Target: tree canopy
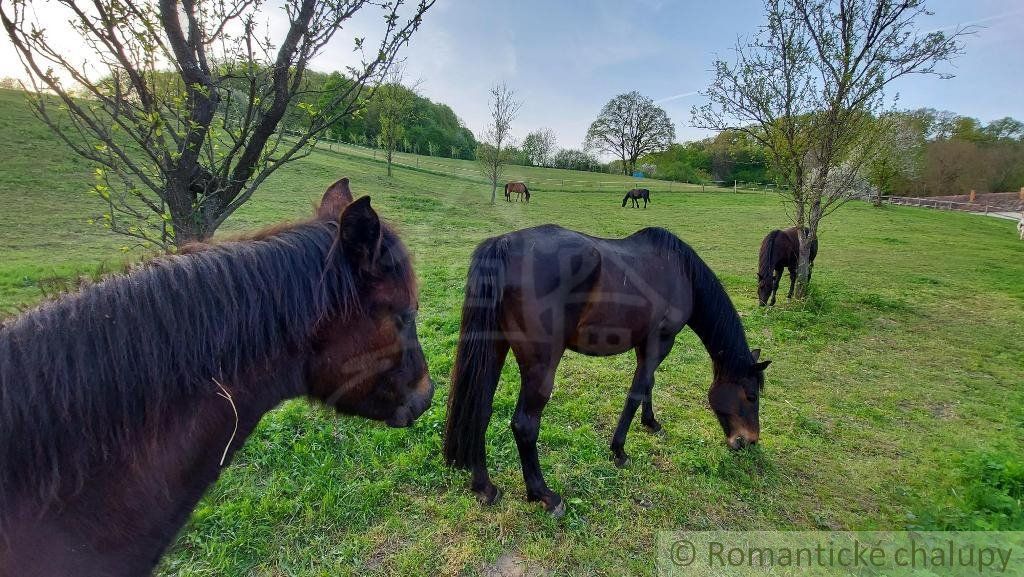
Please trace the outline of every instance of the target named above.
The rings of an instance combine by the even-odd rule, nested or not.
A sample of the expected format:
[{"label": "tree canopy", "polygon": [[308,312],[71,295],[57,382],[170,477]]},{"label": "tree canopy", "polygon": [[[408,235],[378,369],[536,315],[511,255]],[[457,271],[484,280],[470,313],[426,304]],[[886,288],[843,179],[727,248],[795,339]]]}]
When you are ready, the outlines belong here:
[{"label": "tree canopy", "polygon": [[585,141],[588,149],[593,149],[615,156],[622,161],[623,172],[627,174],[632,173],[640,156],[666,149],[675,138],[674,126],[663,109],[655,105],[653,101],[635,90],[615,97],[603,107],[598,117],[589,127]]}]

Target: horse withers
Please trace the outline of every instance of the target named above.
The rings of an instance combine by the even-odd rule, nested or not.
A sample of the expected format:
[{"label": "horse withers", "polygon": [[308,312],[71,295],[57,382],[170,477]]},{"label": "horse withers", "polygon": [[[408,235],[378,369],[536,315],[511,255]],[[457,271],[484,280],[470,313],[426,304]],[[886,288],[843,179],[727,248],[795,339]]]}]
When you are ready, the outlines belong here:
[{"label": "horse withers", "polygon": [[379,219],[367,196],[354,201],[345,178],[329,187],[313,220],[154,261],[126,275],[114,277],[9,320],[0,329],[0,573],[20,577],[64,575],[135,576],[149,574],[194,507],[266,412],[288,398],[308,396],[344,413],[381,421],[393,427],[407,427],[429,407],[434,390],[416,332],[417,290],[408,253],[397,235]]},{"label": "horse withers", "polygon": [[624,239],[601,239],[551,225],[518,231],[483,241],[473,254],[468,275],[459,342],[453,369],[443,455],[451,465],[472,470],[471,487],[483,504],[494,503],[501,494],[488,477],[485,438],[499,376],[509,350],[514,354],[522,376],[519,398],[511,424],[518,449],[529,501],[541,501],[548,511],[558,516],[565,511],[562,498],[546,486],[538,460],[537,441],[542,413],[552,393],[556,369],[566,349],[596,357],[635,351],[638,365],[609,448],[615,465],[626,466],[625,439],[638,407],[642,407],[641,422],[652,431],[662,430],[653,410],[651,396],[655,371],[672,349],[677,334],[687,325],[700,337],[713,362],[713,380],[707,397],[730,447],[736,449],[759,441],[759,399],[768,362],[759,360],[759,351],[749,349],[739,316],[714,273],[689,246],[665,229],[646,228]]},{"label": "horse withers", "polygon": [[516,200],[529,203],[531,194],[524,182],[513,181],[515,182],[508,182],[505,186],[504,192],[506,201],[510,202],[512,201],[511,197],[514,192],[516,195]]},{"label": "horse withers", "polygon": [[[787,298],[792,298],[799,259],[799,240],[797,227],[791,227],[783,230],[776,229],[772,231],[763,239],[760,250],[757,276],[758,280],[758,296],[760,306],[774,305],[776,301],[776,295],[782,276],[783,270],[788,268],[791,282]],[[818,249],[818,242],[816,238],[811,242],[809,259],[811,268],[808,272],[809,281]],[[809,231],[805,228],[805,235]]]},{"label": "horse withers", "polygon": [[643,199],[645,209],[650,201],[650,193],[649,189],[639,188],[635,188],[628,191],[622,201],[622,207],[626,206],[627,202],[631,200],[634,208],[639,208],[639,199]]}]

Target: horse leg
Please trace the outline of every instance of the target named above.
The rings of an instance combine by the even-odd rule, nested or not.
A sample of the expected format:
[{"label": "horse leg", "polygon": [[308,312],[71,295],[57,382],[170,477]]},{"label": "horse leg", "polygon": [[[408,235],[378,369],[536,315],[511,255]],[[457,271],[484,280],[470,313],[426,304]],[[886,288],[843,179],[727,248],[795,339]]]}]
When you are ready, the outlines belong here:
[{"label": "horse leg", "polygon": [[796,267],[790,267],[789,270],[790,282],[791,280],[789,291],[786,299],[792,299],[793,294],[794,290],[796,275]]},{"label": "horse leg", "polygon": [[477,500],[483,505],[491,505],[495,504],[500,500],[502,493],[500,489],[495,486],[489,477],[486,462],[483,462],[472,467],[471,489],[477,496]]},{"label": "horse leg", "polygon": [[770,301],[768,305],[773,307],[776,303],[776,294],[781,280],[782,274],[782,269],[776,269],[772,271],[771,288],[771,296]]},{"label": "horse leg", "polygon": [[637,367],[629,393],[612,439],[610,447],[615,465],[621,468],[628,464],[629,458],[624,449],[627,433],[638,407],[643,403],[642,423],[655,432],[661,430],[661,425],[654,418],[651,396],[654,380],[654,372],[671,350],[674,340],[674,335],[656,335],[649,337],[635,349],[637,357]]},{"label": "horse leg", "polygon": [[554,516],[559,517],[564,514],[565,508],[562,498],[546,486],[541,469],[537,449],[537,443],[542,412],[550,397],[552,391],[557,360],[555,362],[530,365],[523,373],[523,381],[518,402],[511,425],[520,457],[523,475],[527,490],[527,501],[542,501],[546,510]]},{"label": "horse leg", "polygon": [[496,390],[502,366],[504,365],[510,346],[504,339],[498,339],[494,342],[495,352],[494,361],[495,365],[484,371],[483,379],[488,379],[481,384],[484,389],[490,391],[491,401],[486,404],[487,415],[482,418],[484,430],[484,441],[470,461],[471,479],[470,489],[476,495],[477,501],[483,505],[492,505],[498,502],[502,496],[502,492],[490,479],[487,466],[487,458],[485,442],[487,424],[490,420],[492,409],[494,391]]}]

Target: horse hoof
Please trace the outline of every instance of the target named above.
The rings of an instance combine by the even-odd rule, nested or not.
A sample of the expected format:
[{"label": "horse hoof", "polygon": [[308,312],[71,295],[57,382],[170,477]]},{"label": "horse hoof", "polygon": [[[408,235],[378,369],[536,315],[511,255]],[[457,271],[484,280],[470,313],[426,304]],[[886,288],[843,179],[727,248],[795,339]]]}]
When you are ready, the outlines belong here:
[{"label": "horse hoof", "polygon": [[559,499],[559,503],[552,508],[547,511],[554,519],[559,519],[563,517],[565,513],[566,509],[564,500]]},{"label": "horse hoof", "polygon": [[616,456],[613,460],[616,467],[622,469],[627,467],[630,463],[630,459],[628,456],[624,456],[620,457]]},{"label": "horse hoof", "polygon": [[497,504],[500,500],[503,494],[499,488],[495,487],[493,495],[488,496],[486,493],[477,493],[477,501],[483,506],[488,507]]},{"label": "horse hoof", "polygon": [[647,431],[651,434],[662,438],[666,436],[665,429],[659,424],[661,423],[657,423],[653,426],[645,425]]}]

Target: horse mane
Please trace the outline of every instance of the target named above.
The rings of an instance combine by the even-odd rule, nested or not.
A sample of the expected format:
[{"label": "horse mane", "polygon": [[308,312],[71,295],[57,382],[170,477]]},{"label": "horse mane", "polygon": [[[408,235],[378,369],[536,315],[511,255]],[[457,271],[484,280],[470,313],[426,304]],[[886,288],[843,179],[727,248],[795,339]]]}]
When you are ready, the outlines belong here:
[{"label": "horse mane", "polygon": [[[716,374],[740,375],[749,370],[752,364],[752,358],[740,317],[726,291],[713,271],[690,246],[668,230],[658,227],[648,227],[628,237],[643,239],[653,245],[658,254],[664,257],[677,259],[682,272],[690,279],[694,294],[693,311],[688,323],[703,343],[713,361]],[[738,354],[727,354],[731,351]]]},{"label": "horse mane", "polygon": [[772,270],[774,263],[772,259],[773,255],[775,242],[777,237],[782,231],[775,229],[768,234],[763,241],[759,255],[759,272],[762,278],[769,278],[772,274]]},{"label": "horse mane", "polygon": [[[253,366],[288,351],[302,349],[320,321],[336,315],[346,316],[359,309],[358,294],[350,267],[336,245],[338,222],[312,221],[251,241],[206,246],[186,254],[159,258],[134,270],[61,297],[0,325],[0,484],[0,526],[9,501],[17,495],[34,497],[42,504],[52,501],[62,487],[80,487],[95,463],[139,450],[141,431],[194,397],[215,389],[214,378],[227,384]],[[385,246],[395,236],[385,228]]]}]

